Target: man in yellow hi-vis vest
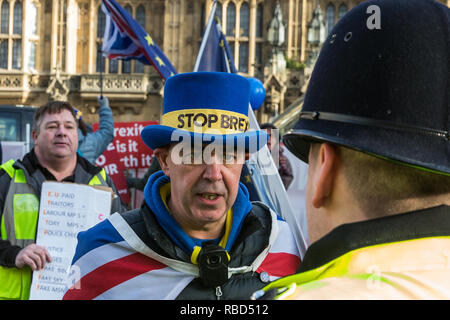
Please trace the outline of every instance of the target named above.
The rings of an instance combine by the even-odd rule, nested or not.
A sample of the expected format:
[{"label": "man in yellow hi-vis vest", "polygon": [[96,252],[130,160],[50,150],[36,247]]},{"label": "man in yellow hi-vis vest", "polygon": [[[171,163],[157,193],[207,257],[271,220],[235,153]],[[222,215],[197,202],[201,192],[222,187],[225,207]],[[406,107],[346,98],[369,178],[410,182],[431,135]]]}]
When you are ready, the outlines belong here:
[{"label": "man in yellow hi-vis vest", "polygon": [[254,294],[253,298],[304,299],[450,299],[450,50],[450,8],[432,0],[369,0],[361,3],[340,19],[325,42],[313,71],[298,122],[292,131],[283,138],[286,147],[298,157],[309,164],[306,197],[308,231],[311,242],[297,274],[276,281]]},{"label": "man in yellow hi-vis vest", "polygon": [[[46,263],[51,262],[51,257],[48,251],[43,247],[35,244],[41,188],[43,182],[48,180],[107,186],[117,193],[114,183],[102,168],[91,165],[87,160],[77,154],[78,140],[78,129],[74,110],[68,103],[55,101],[38,108],[34,117],[33,132],[34,148],[20,160],[10,160],[0,166],[0,260],[0,299],[28,299],[31,282],[32,270],[39,270],[45,267]],[[123,211],[120,198],[116,197],[113,201],[111,212]]]}]

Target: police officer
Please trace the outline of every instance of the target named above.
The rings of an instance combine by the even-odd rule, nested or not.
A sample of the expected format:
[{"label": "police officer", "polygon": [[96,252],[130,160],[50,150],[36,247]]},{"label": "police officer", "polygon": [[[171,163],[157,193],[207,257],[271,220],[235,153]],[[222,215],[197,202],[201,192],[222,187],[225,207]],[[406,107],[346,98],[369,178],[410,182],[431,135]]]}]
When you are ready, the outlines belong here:
[{"label": "police officer", "polygon": [[309,234],[312,244],[308,249],[297,274],[274,282],[261,291],[255,292],[254,297],[291,299],[450,299],[450,117],[449,93],[450,89],[450,8],[434,1],[424,0],[374,0],[361,3],[343,17],[332,30],[323,47],[312,75],[298,123],[284,138],[285,145],[298,157],[309,164],[306,200]]}]

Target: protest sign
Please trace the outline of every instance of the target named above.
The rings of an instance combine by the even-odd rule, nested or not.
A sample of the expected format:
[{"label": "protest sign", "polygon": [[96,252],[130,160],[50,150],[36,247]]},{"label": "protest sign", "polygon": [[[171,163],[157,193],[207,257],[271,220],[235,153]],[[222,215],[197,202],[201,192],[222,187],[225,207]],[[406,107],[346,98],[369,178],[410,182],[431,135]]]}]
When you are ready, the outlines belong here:
[{"label": "protest sign", "polygon": [[33,279],[30,292],[30,300],[60,300],[65,292],[77,279],[79,272],[70,268],[77,244],[77,235],[80,231],[84,231],[107,218],[111,209],[112,191],[81,184],[52,182],[44,182],[42,186],[36,244],[45,247],[52,257],[52,262],[47,264],[43,270],[33,272]]},{"label": "protest sign", "polygon": [[[143,128],[148,125],[157,124],[157,121],[138,121],[136,122],[114,122],[114,138],[105,151],[97,160],[96,164],[104,168],[113,181],[123,202],[130,203],[130,194],[126,182],[124,172],[125,170],[133,172],[133,175],[137,175],[137,172],[150,166],[153,151],[146,146],[141,138],[140,134]],[[93,127],[94,131],[98,130],[99,124],[94,122]]]}]

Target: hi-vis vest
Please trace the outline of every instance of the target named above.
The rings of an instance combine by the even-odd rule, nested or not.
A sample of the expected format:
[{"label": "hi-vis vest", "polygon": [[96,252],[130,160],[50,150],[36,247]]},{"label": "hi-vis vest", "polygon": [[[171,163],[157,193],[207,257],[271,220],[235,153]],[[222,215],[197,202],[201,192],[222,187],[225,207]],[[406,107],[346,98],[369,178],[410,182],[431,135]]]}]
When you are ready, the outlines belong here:
[{"label": "hi-vis vest", "polygon": [[[39,210],[39,200],[33,188],[27,183],[24,171],[13,167],[15,160],[10,160],[0,166],[12,178],[5,201],[3,211],[0,228],[1,235],[1,239],[10,241],[11,244],[19,246],[23,248],[35,241]],[[29,294],[31,283],[32,271],[28,266],[21,269],[15,268],[9,268],[0,266],[0,299],[18,299],[25,300],[29,298]],[[98,185],[107,186],[106,179],[106,171],[103,169],[89,181],[88,185]]]},{"label": "hi-vis vest", "polygon": [[450,299],[450,206],[444,204],[433,207],[386,216],[379,218],[343,224],[337,227],[315,242],[308,248],[297,274],[274,281],[260,291],[255,292],[251,298],[302,299],[306,300],[319,299],[377,299],[403,300],[408,299]]},{"label": "hi-vis vest", "polygon": [[427,237],[371,246],[357,249],[349,252],[319,267],[274,281],[259,292],[255,293],[254,298],[260,297],[263,293],[273,290],[272,297],[279,300],[305,300],[344,299],[375,300],[386,299],[393,300],[416,299],[425,300],[450,299],[450,266],[448,258],[450,254],[450,236],[441,236],[439,237]]}]

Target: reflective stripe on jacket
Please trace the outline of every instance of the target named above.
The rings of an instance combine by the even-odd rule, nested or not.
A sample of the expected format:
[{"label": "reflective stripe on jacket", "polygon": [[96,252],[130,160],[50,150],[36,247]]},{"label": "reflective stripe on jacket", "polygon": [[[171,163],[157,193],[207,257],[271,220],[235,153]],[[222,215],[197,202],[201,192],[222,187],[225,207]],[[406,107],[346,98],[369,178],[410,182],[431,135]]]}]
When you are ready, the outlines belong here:
[{"label": "reflective stripe on jacket", "polygon": [[[35,191],[27,182],[26,176],[23,170],[14,168],[15,160],[11,160],[0,166],[0,168],[7,172],[11,179],[10,185],[6,197],[0,226],[1,240],[8,240],[12,245],[16,245],[23,248],[35,242],[39,211],[39,199]],[[31,284],[32,270],[28,267],[20,268],[9,268],[0,266],[0,299],[28,299]],[[108,186],[106,182],[106,174],[104,169],[103,169],[89,181],[89,185],[95,185]]]}]

